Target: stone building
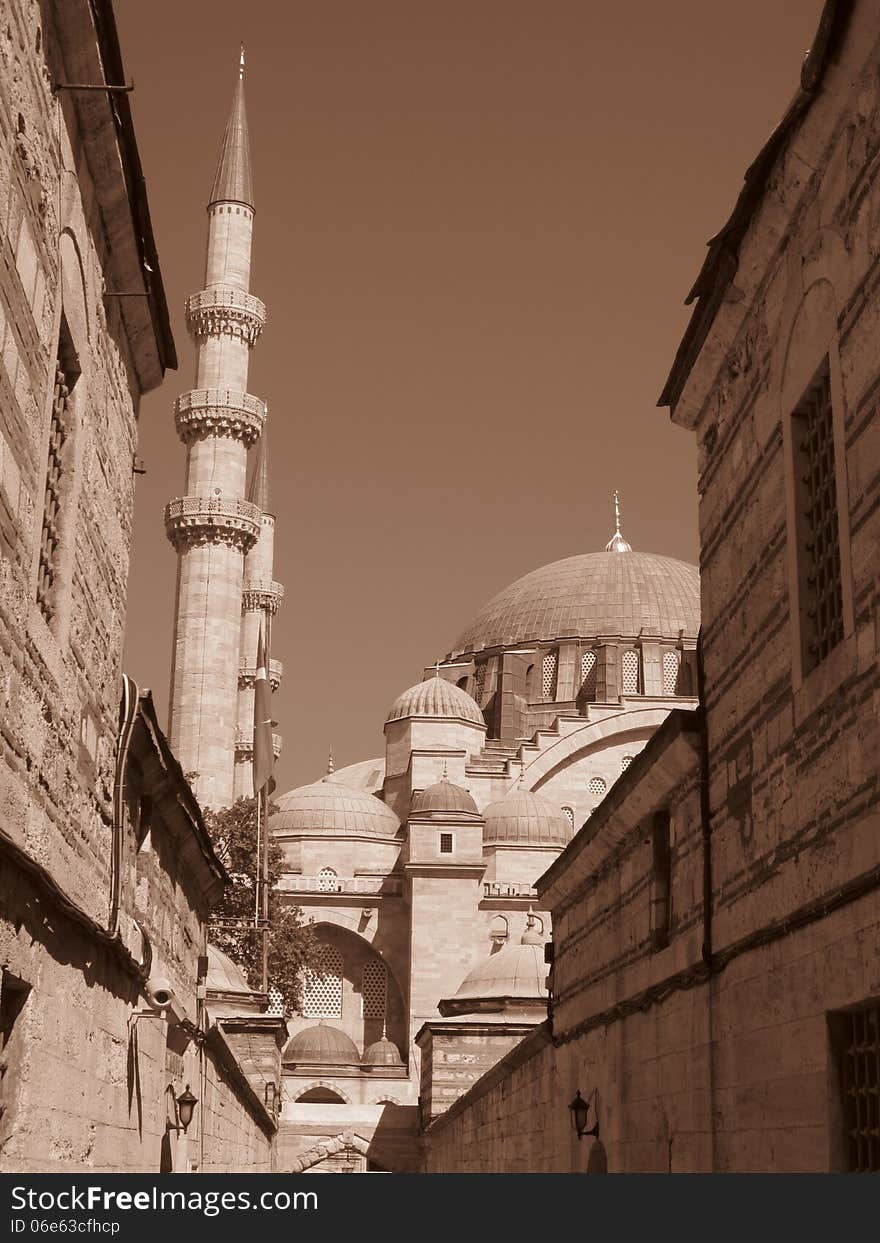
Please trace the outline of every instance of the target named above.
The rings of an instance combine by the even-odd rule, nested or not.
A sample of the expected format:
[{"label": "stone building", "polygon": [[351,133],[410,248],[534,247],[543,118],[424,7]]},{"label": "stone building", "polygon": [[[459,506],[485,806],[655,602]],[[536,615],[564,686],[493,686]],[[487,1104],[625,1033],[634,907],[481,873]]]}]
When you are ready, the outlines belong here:
[{"label": "stone building", "polygon": [[[713,240],[691,297],[696,306],[660,401],[698,439],[702,602],[700,709],[672,713],[536,887],[554,922],[550,1018],[457,1101],[426,1133],[426,1168],[431,1171],[835,1171],[880,1169],[878,1062],[880,1051],[880,681],[878,670],[880,427],[877,408],[880,241],[880,6],[876,0],[828,1],[791,106],[750,168],[732,217]],[[599,1136],[579,1144],[567,1108],[578,1090],[590,1104],[589,1125]]]},{"label": "stone building", "polygon": [[278,1169],[416,1170],[419,1126],[443,1111],[547,1017],[545,945],[550,929],[548,909],[533,886],[619,776],[637,763],[643,747],[673,708],[687,716],[695,706],[695,647],[699,621],[699,581],[695,568],[665,557],[634,552],[617,529],[605,550],[565,559],[528,574],[486,604],[446,657],[394,701],[385,718],[385,757],[357,763],[280,797],[270,826],[284,854],[283,895],[303,908],[319,937],[324,973],[306,980],[302,1012],[290,1019],[291,1038],[283,1053],[283,1089]]},{"label": "stone building", "polygon": [[[5,6],[0,43],[0,524],[0,1166],[9,1171],[271,1168],[276,1128],[274,1109],[283,1021],[265,1017],[266,998],[224,994],[210,974],[204,929],[227,878],[205,832],[200,810],[156,720],[151,698],[122,676],[121,659],[134,494],[139,401],[176,361],[110,0],[16,0]],[[188,1089],[199,1099],[188,1134],[182,1126],[178,1102]]]}]

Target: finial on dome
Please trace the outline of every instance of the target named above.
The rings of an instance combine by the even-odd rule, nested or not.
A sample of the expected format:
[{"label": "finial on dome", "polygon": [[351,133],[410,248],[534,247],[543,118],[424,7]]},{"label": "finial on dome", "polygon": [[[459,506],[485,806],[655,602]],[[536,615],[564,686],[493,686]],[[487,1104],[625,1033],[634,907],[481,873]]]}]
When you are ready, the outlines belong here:
[{"label": "finial on dome", "polygon": [[539,932],[535,929],[535,918],[531,909],[529,909],[526,926],[525,930],[521,938],[521,945],[543,945],[543,938]]},{"label": "finial on dome", "polygon": [[245,50],[243,42],[240,46],[239,79],[242,80],[244,75],[245,59]]},{"label": "finial on dome", "polygon": [[335,771],[335,765],[333,753],[331,744],[328,754],[328,757],[326,775],[332,775]]},{"label": "finial on dome", "polygon": [[616,488],[613,494],[615,518],[615,531],[610,541],[606,544],[605,551],[618,553],[631,552],[633,547],[623,538],[620,528],[621,518],[620,513],[619,494]]},{"label": "finial on dome", "polygon": [[444,764],[443,771],[441,777],[441,781],[445,781],[448,782],[448,765],[446,760],[444,760]]}]

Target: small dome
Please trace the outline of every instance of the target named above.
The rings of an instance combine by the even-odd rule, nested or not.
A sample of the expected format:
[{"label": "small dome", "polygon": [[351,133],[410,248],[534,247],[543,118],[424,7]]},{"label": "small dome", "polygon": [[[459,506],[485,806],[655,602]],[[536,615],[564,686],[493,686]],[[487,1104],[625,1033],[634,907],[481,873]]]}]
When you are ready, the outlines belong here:
[{"label": "small dome", "polygon": [[394,838],[401,826],[393,811],[377,797],[365,789],[346,786],[335,781],[326,779],[315,783],[289,791],[277,800],[278,811],[270,818],[270,829],[277,834],[311,834],[316,832],[330,836]]},{"label": "small dome", "polygon": [[208,969],[206,980],[206,988],[210,991],[232,993],[252,993],[253,991],[242,970],[230,957],[216,946],[209,943],[207,947]]},{"label": "small dome", "polygon": [[451,782],[444,776],[441,781],[416,794],[412,801],[411,815],[424,815],[430,813],[439,813],[449,815],[465,814],[471,816],[478,816],[479,812],[475,802],[469,793]]},{"label": "small dome", "polygon": [[572,835],[571,825],[564,813],[543,797],[525,789],[518,789],[504,799],[487,806],[485,813],[484,844],[507,844],[527,847],[532,845],[565,847]]},{"label": "small dome", "polygon": [[320,1023],[301,1031],[292,1038],[286,1047],[283,1058],[285,1063],[332,1065],[357,1065],[360,1061],[357,1048],[352,1040],[344,1032],[334,1027]]},{"label": "small dome", "polygon": [[464,690],[438,676],[433,676],[413,686],[401,694],[391,707],[386,718],[386,724],[401,719],[414,718],[458,719],[481,726],[485,725],[483,716],[478,705]]},{"label": "small dome", "polygon": [[455,994],[455,1000],[485,1000],[506,998],[526,1001],[547,1000],[546,978],[548,969],[544,961],[543,940],[537,932],[527,931],[519,944],[510,945],[492,955],[469,972]]},{"label": "small dome", "polygon": [[397,1046],[384,1036],[368,1047],[365,1051],[362,1062],[364,1066],[386,1066],[403,1067],[403,1061]]}]

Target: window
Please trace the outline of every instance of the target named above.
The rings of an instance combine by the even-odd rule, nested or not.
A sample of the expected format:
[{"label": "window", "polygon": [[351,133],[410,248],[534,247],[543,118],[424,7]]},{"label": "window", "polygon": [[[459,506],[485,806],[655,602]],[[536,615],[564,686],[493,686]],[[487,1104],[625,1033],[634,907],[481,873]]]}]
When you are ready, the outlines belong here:
[{"label": "window", "polygon": [[318,879],[318,892],[337,892],[341,889],[336,871],[330,867],[324,867],[319,870]]},{"label": "window", "polygon": [[374,960],[370,960],[364,964],[362,979],[362,1016],[366,1019],[385,1019],[386,1011],[387,976],[386,969],[383,963]]},{"label": "window", "polygon": [[852,1172],[880,1172],[880,1002],[876,1002],[830,1016],[832,1032],[837,1050],[841,1109],[845,1145],[844,1168]]},{"label": "window", "polygon": [[662,661],[663,693],[667,695],[675,695],[677,691],[680,661],[680,653],[675,650],[668,650],[664,653]]},{"label": "window", "polygon": [[439,844],[440,853],[449,854],[453,852],[454,838],[452,833],[441,833]]},{"label": "window", "polygon": [[282,992],[275,986],[270,986],[268,990],[269,1005],[265,1013],[267,1017],[284,1017],[284,1002]]},{"label": "window", "polygon": [[830,380],[827,357],[816,378],[792,414],[792,438],[795,496],[797,567],[802,665],[805,674],[816,667],[843,638],[843,607],[835,460]]},{"label": "window", "polygon": [[623,694],[639,694],[639,653],[635,648],[623,652],[621,663],[621,689]]},{"label": "window", "polygon": [[575,822],[574,813],[573,809],[569,806],[563,806],[561,809],[569,823],[570,827],[573,831]]},{"label": "window", "polygon": [[483,661],[475,665],[474,676],[474,682],[472,698],[481,706],[485,688],[487,662]]},{"label": "window", "polygon": [[304,1017],[315,1018],[342,1018],[343,983],[341,954],[335,947],[325,943],[318,948],[318,961],[320,973],[306,972],[303,988],[303,998],[302,1011]]},{"label": "window", "polygon": [[542,699],[550,700],[555,699],[557,683],[558,651],[554,649],[544,654],[542,661]]},{"label": "window", "polygon": [[582,652],[580,665],[581,683],[580,694],[587,699],[595,699],[597,676],[597,657],[593,649]]},{"label": "window", "polygon": [[670,817],[668,809],[655,813],[652,823],[652,874],[651,897],[651,938],[655,949],[662,949],[668,944],[671,916],[671,872]]},{"label": "window", "polygon": [[589,779],[588,788],[591,795],[603,797],[607,788],[606,782],[602,777],[596,776]]},{"label": "window", "polygon": [[621,772],[625,772],[632,762],[634,757],[629,755],[627,755],[622,757],[621,762]]},{"label": "window", "polygon": [[66,323],[62,317],[56,366],[48,449],[36,599],[47,623],[53,622],[57,609],[57,592],[64,507],[69,493],[70,447],[72,428],[71,393],[79,373]]}]

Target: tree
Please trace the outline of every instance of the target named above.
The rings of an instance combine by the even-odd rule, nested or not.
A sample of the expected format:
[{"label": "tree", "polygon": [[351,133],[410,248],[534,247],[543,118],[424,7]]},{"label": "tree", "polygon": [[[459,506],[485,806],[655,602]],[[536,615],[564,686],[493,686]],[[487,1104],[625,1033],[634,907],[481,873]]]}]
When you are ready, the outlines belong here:
[{"label": "tree", "polygon": [[[254,927],[257,869],[256,798],[240,798],[228,809],[204,812],[205,822],[216,850],[231,877],[223,898],[212,914],[210,939],[241,968],[253,989],[261,987],[262,932]],[[269,983],[281,992],[287,1009],[293,1011],[300,1007],[303,980],[306,969],[321,975],[321,967],[316,954],[317,943],[312,927],[303,923],[302,909],[286,904],[277,888],[282,869],[282,850],[270,837],[268,868],[269,872]],[[275,808],[270,803],[269,816]]]}]

